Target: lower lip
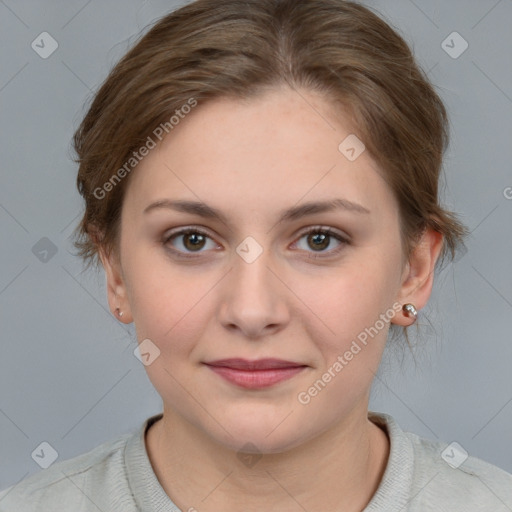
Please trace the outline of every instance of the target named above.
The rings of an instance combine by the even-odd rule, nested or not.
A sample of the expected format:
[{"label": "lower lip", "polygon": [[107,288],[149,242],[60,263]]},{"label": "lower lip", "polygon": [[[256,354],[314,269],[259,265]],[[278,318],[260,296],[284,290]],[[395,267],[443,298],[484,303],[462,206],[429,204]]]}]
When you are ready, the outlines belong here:
[{"label": "lower lip", "polygon": [[306,368],[304,366],[298,367],[283,368],[263,370],[241,370],[225,367],[206,365],[217,374],[232,383],[241,387],[249,389],[258,389],[267,387],[289,379]]}]

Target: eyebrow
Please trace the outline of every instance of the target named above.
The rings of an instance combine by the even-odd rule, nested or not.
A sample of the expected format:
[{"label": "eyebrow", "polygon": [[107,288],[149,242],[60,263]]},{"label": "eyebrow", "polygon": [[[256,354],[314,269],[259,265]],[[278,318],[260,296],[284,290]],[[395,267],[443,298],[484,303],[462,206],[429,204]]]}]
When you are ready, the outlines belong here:
[{"label": "eyebrow", "polygon": [[[359,204],[342,198],[337,198],[328,200],[313,202],[306,202],[299,206],[295,206],[280,212],[280,214],[278,222],[291,221],[298,219],[304,216],[319,213],[328,212],[340,209],[355,213],[364,214],[371,214],[370,210]],[[221,211],[202,202],[186,200],[177,200],[163,199],[154,202],[147,206],[143,212],[145,214],[158,209],[169,209],[177,211],[197,215],[209,219],[218,220],[227,225],[229,223],[226,217]]]}]

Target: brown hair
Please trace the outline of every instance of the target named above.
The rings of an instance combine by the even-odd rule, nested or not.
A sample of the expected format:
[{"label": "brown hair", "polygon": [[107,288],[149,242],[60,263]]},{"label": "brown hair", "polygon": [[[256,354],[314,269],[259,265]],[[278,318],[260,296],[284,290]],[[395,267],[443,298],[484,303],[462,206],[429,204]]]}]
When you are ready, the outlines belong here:
[{"label": "brown hair", "polygon": [[416,63],[409,47],[400,35],[368,8],[351,1],[335,0],[196,0],[161,18],[139,40],[113,69],[94,97],[91,105],[72,141],[79,165],[77,186],[85,201],[85,213],[75,232],[75,245],[88,267],[93,260],[98,265],[98,244],[108,252],[117,251],[119,221],[124,192],[129,181],[127,162],[133,160],[133,153],[147,142],[159,125],[171,128],[169,119],[193,100],[199,104],[218,97],[250,98],[270,88],[283,85],[315,91],[347,112],[357,129],[357,134],[380,167],[399,204],[401,237],[404,257],[408,257],[425,228],[430,227],[443,234],[443,249],[436,265],[441,265],[449,251],[454,260],[456,248],[463,244],[468,229],[457,220],[457,216],[439,205],[438,186],[443,156],[449,141],[447,112],[426,75]]}]

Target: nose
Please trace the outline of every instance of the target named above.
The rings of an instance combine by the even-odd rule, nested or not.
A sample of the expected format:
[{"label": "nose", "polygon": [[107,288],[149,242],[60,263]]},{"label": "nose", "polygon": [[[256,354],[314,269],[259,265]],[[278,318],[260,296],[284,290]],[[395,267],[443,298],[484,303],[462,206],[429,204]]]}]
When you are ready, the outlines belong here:
[{"label": "nose", "polygon": [[244,337],[252,339],[260,339],[269,334],[273,334],[281,330],[288,324],[290,317],[288,304],[289,296],[283,279],[276,270],[270,252],[264,250],[254,261],[249,262],[237,254],[233,258],[233,268],[222,281],[221,300],[219,312],[219,320],[224,327],[231,331],[239,331]]}]

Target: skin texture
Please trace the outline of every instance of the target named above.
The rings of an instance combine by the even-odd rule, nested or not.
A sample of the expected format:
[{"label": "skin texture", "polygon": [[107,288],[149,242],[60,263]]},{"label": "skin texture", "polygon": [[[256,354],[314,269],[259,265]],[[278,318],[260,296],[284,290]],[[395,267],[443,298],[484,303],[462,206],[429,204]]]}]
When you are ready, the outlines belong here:
[{"label": "skin texture", "polygon": [[[145,370],[163,401],[164,417],[147,432],[146,443],[150,459],[162,487],[182,510],[219,511],[245,510],[316,511],[359,511],[368,503],[382,478],[389,452],[389,440],[383,431],[367,419],[370,388],[385,346],[389,323],[305,405],[297,400],[298,393],[306,391],[350,348],[352,341],[398,301],[423,308],[431,293],[434,267],[443,239],[438,232],[427,230],[408,263],[402,261],[399,231],[398,204],[367,151],[351,162],[337,148],[350,133],[357,133],[343,117],[332,118],[332,106],[315,93],[281,88],[247,101],[221,98],[197,107],[133,171],[122,208],[119,255],[100,253],[106,272],[109,303],[113,312],[119,307],[124,323],[134,322],[139,342],[149,337],[161,353]],[[299,362],[309,367],[292,378],[263,390],[246,390],[225,381],[202,363],[228,357],[255,359],[271,357]],[[280,211],[306,202],[343,197],[368,208],[370,215],[339,210],[313,214],[292,221],[276,222]],[[162,208],[142,213],[149,204],[160,199],[199,200],[223,211],[228,223]],[[332,237],[319,249],[304,231],[317,226],[328,227],[351,242],[346,245]],[[171,230],[198,226],[209,235],[195,248],[186,234],[164,242]],[[264,251],[250,264],[235,249],[250,235]],[[249,442],[258,459],[254,464],[246,464],[236,454]],[[408,326],[414,321],[399,311],[390,322]],[[187,259],[171,255],[170,248],[196,257]]]}]

